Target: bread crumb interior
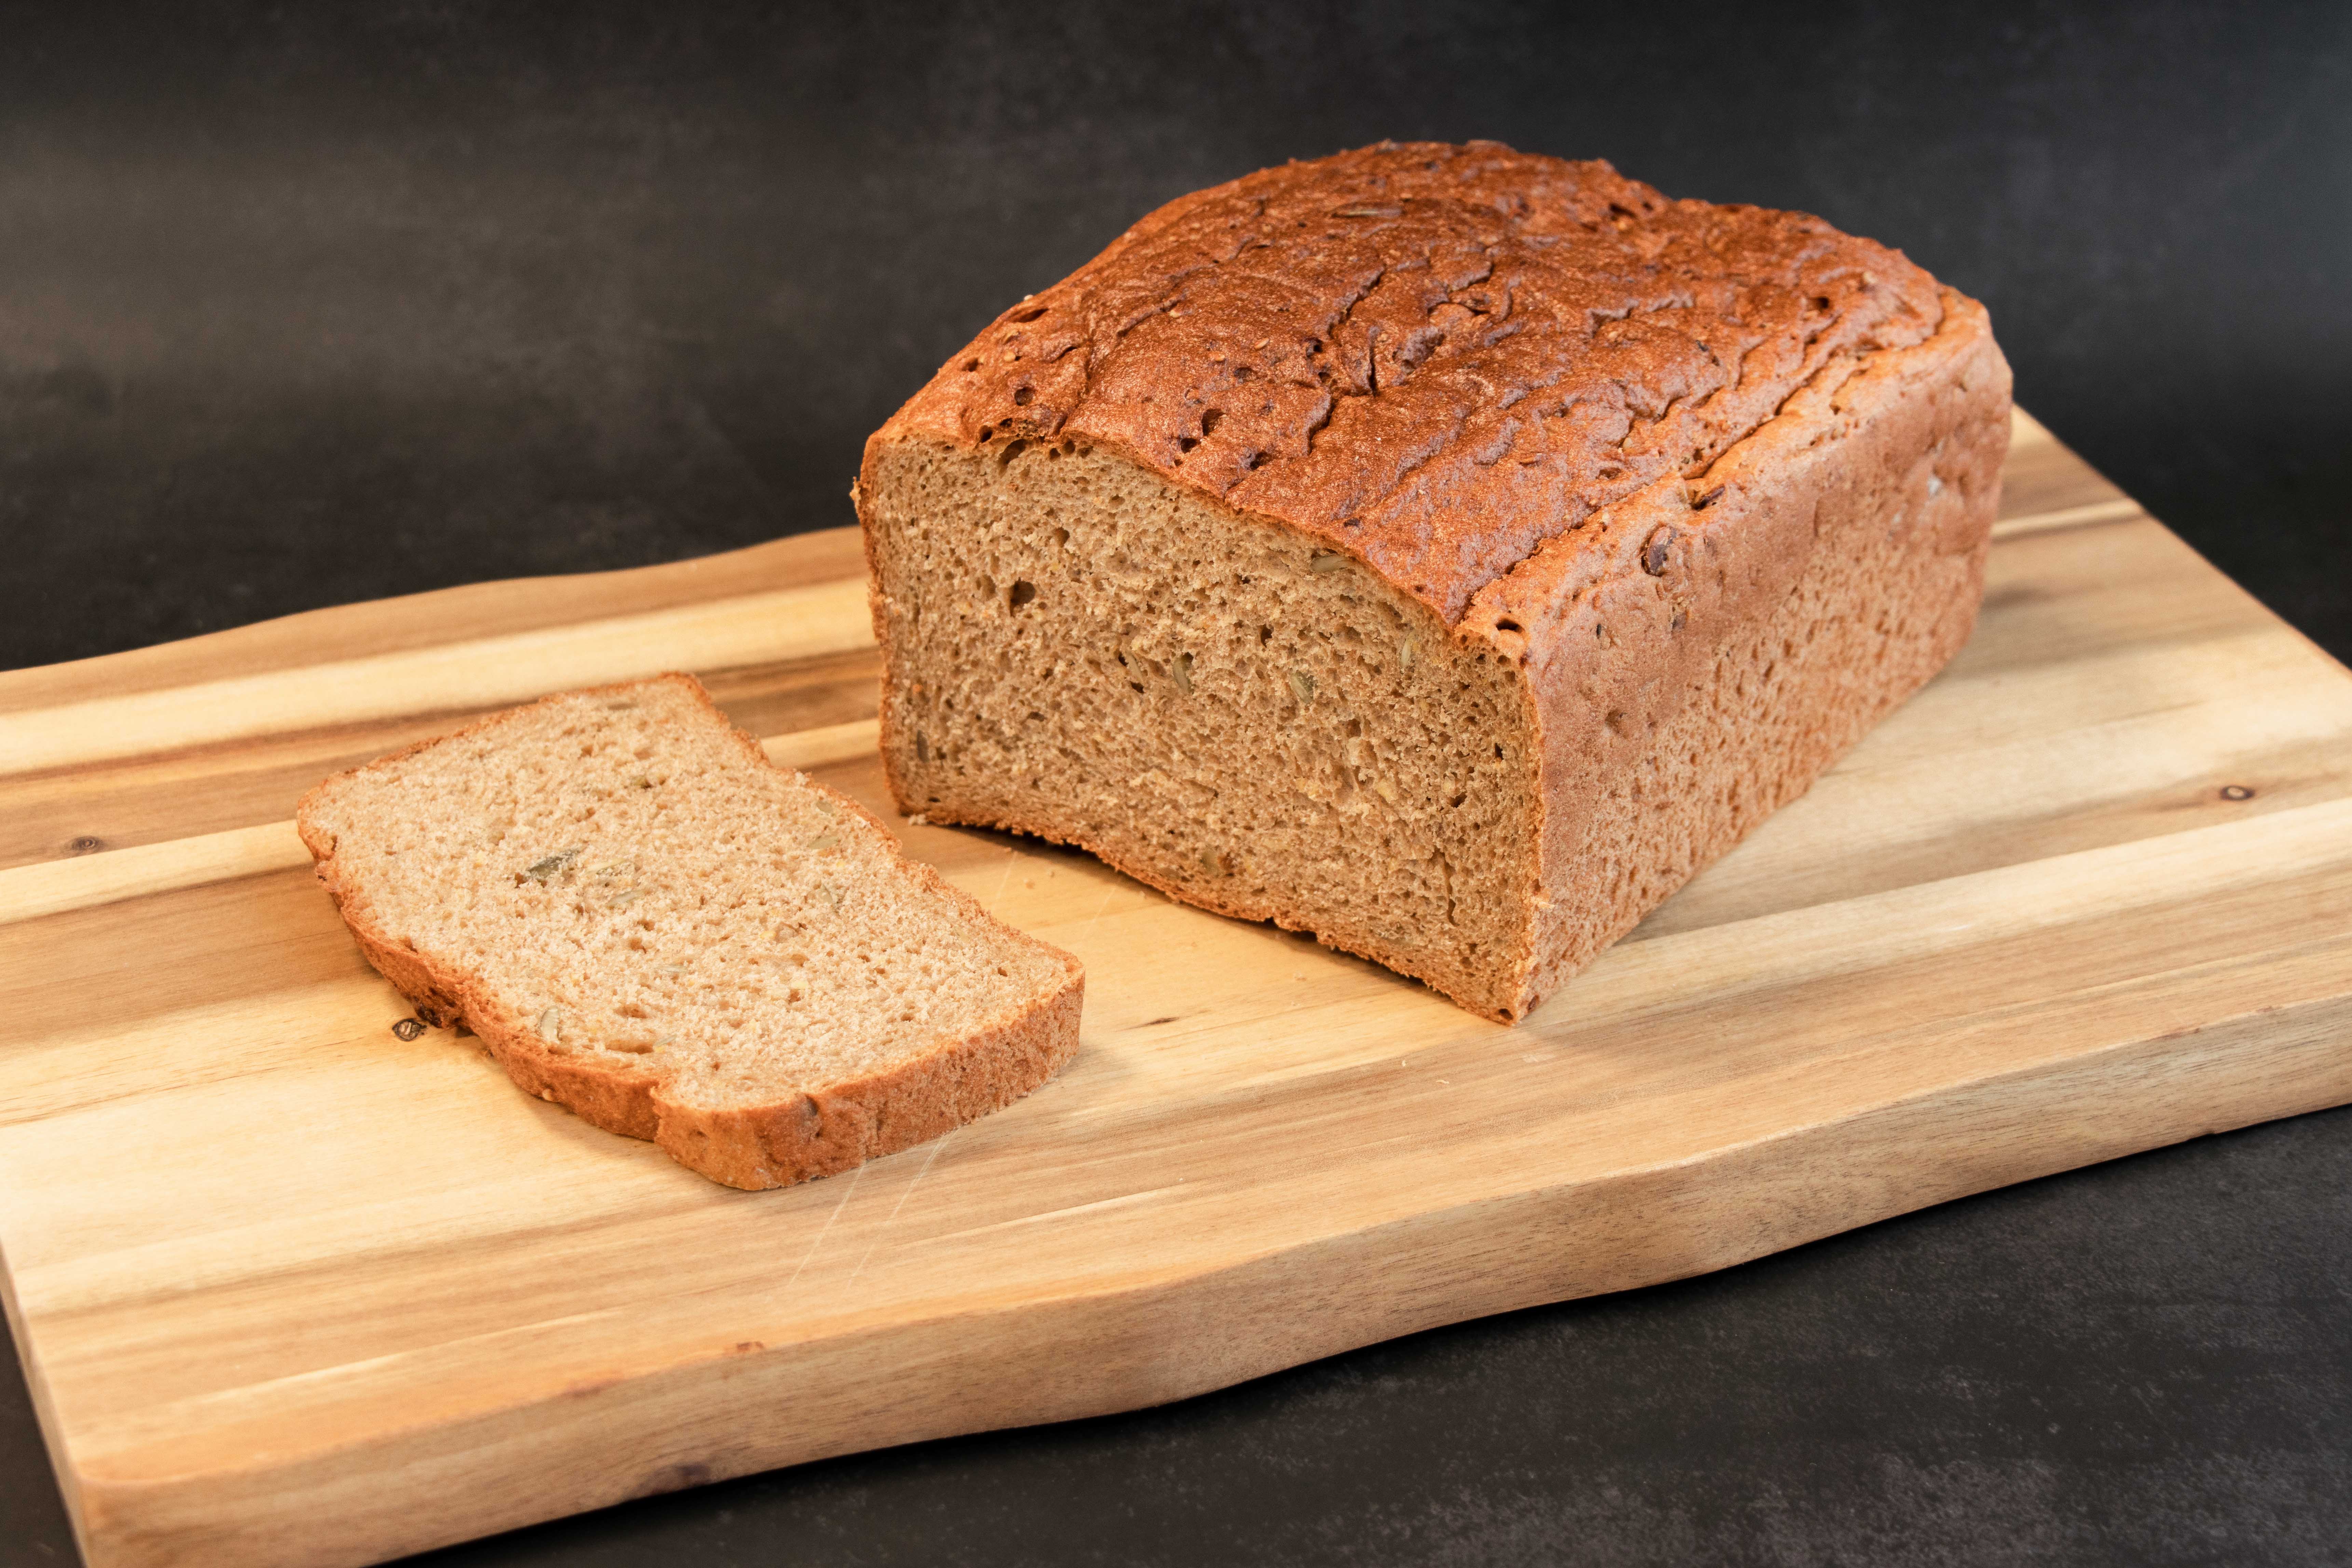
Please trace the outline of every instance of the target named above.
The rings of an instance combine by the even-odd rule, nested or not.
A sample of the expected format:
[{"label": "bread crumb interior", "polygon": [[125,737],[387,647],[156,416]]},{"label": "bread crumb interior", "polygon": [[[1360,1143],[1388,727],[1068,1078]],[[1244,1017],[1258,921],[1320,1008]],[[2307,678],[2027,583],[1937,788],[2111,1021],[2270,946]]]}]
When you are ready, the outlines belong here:
[{"label": "bread crumb interior", "polygon": [[446,968],[471,974],[509,1026],[526,1031],[549,1053],[655,1079],[679,1104],[715,1107],[772,1102],[780,1096],[879,1072],[941,1047],[1029,1002],[1063,974],[1057,957],[990,924],[897,861],[888,835],[840,796],[761,759],[682,681],[656,681],[618,690],[572,695],[346,778],[315,815],[334,836],[339,873],[384,931]]},{"label": "bread crumb interior", "polygon": [[1433,612],[1355,560],[1292,531],[1254,521],[1164,482],[1121,456],[1073,442],[994,442],[969,451],[938,439],[906,439],[879,451],[865,506],[878,565],[889,651],[887,758],[908,805],[939,818],[1004,826],[1084,846],[1120,868],[1212,909],[1291,925],[1452,989],[1490,990],[1497,963],[1513,963],[1532,891],[1535,769],[1525,682],[1502,657],[1457,643]]}]

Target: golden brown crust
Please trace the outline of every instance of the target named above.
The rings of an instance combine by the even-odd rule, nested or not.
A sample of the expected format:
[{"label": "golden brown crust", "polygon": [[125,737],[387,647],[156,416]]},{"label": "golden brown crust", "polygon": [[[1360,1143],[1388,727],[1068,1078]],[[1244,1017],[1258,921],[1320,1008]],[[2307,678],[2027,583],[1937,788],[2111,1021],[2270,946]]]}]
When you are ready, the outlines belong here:
[{"label": "golden brown crust", "polygon": [[[926,1140],[1031,1093],[1076,1052],[1084,985],[1083,969],[1075,956],[1029,937],[1065,966],[1062,984],[927,1056],[879,1073],[768,1105],[719,1110],[686,1105],[664,1096],[659,1075],[557,1056],[471,976],[400,942],[377,921],[362,889],[340,875],[334,837],[317,820],[317,808],[340,781],[473,734],[520,710],[508,710],[322,781],[299,804],[295,821],[319,877],[368,961],[432,1024],[468,1028],[518,1087],[611,1132],[655,1142],[686,1167],[730,1186],[757,1191],[835,1173]],[[809,780],[888,847],[900,871],[991,925],[1002,924],[929,867],[905,858],[887,826],[853,799]],[[762,765],[773,767],[758,742],[731,724],[695,678],[673,672],[655,679],[680,685]],[[607,695],[644,684],[627,682],[542,699],[534,708],[572,697]]]},{"label": "golden brown crust", "polygon": [[1361,560],[1454,622],[1475,594],[1536,549],[1661,478],[1711,463],[1832,360],[1923,342],[1939,320],[1935,281],[1899,254],[1805,215],[1666,198],[1601,163],[1573,163],[1475,143],[1389,143],[1258,173],[1180,199],[1146,216],[1086,267],[1002,315],[896,415],[873,441],[925,433],[972,447],[1055,437],[1109,447],[1173,484],[1300,531]]},{"label": "golden brown crust", "polygon": [[1928,342],[1864,359],[1792,398],[1775,419],[1695,479],[1664,483],[1601,518],[1582,550],[1549,550],[1481,594],[1457,632],[1517,654],[1525,668],[1542,770],[1540,867],[1515,981],[1500,998],[1507,1016],[1519,1016],[1812,781],[1887,713],[1939,670],[1966,641],[1975,621],[2010,429],[2010,375],[1981,306],[1947,290],[1943,324]]}]

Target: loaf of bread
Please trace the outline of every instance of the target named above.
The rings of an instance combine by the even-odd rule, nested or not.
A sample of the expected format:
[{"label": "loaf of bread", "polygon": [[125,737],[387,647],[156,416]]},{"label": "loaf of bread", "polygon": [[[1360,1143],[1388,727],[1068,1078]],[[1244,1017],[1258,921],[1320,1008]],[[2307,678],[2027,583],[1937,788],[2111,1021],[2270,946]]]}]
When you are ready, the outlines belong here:
[{"label": "loaf of bread", "polygon": [[2010,375],[1980,308],[1890,250],[1802,215],[1669,199],[1601,164],[1518,154],[1495,143],[1384,145],[1256,174],[1154,211],[1076,274],[1001,315],[868,441],[856,489],[885,660],[883,758],[904,809],[1075,843],[1181,900],[1298,930],[1420,978],[1482,1014],[1514,1020],[1779,806],[1946,663],[1972,629],[2008,435]]},{"label": "loaf of bread", "polygon": [[904,859],[888,832],[848,798],[771,763],[688,677],[675,676],[547,698],[327,780],[301,801],[297,827],[365,956],[433,1023],[467,1026],[519,1086],[609,1131],[655,1142],[682,1164],[729,1186],[763,1189],[835,1173],[936,1136],[1029,1093],[1076,1051],[1084,980],[1075,959],[1004,926],[924,866]]}]

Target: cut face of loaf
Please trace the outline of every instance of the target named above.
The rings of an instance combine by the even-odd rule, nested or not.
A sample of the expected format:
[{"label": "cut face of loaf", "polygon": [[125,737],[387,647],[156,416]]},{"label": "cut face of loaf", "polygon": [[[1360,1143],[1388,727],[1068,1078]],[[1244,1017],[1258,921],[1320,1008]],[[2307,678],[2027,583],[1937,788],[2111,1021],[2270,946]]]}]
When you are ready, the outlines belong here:
[{"label": "cut face of loaf", "polygon": [[1251,919],[1273,919],[1404,969],[1458,996],[1482,994],[1519,941],[1536,816],[1525,687],[1512,660],[1457,640],[1433,613],[1348,556],[1168,485],[1109,449],[1046,443],[963,452],[942,441],[908,440],[878,451],[865,492],[887,655],[883,751],[902,805],[935,819],[1000,826],[1082,846],[1133,876],[1205,907]]},{"label": "cut face of loaf", "polygon": [[769,762],[688,677],[675,677],[549,698],[327,781],[303,801],[297,823],[324,882],[370,960],[435,1023],[465,1022],[520,1087],[614,1132],[654,1140],[686,1166],[729,1185],[761,1189],[833,1173],[932,1137],[1030,1092],[1076,1050],[1083,980],[1075,959],[1003,926],[924,867],[902,858],[891,836],[847,798]]}]

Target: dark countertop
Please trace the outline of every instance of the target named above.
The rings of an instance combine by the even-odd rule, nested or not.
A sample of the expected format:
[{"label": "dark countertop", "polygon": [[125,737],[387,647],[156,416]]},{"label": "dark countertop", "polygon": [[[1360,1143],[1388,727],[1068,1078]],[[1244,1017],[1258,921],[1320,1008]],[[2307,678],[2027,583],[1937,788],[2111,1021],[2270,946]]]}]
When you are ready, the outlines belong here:
[{"label": "dark countertop", "polygon": [[[1391,136],[1489,136],[1543,152],[1604,156],[1671,193],[1800,206],[1894,245],[1990,305],[2025,406],[2337,658],[2352,656],[2352,13],[2340,6],[1692,9],[1577,17],[1507,4],[1408,7],[868,5],[837,11],[384,5],[364,19],[227,4],[90,17],[57,6],[0,15],[0,668],[89,656],[315,606],[485,578],[652,563],[852,521],[843,494],[863,436],[1003,304],[1063,274],[1157,201],[1266,163]],[[418,1559],[445,1564],[1194,1563],[2352,1563],[2352,1110],[2210,1138],[1907,1216],[1707,1278],[1427,1332],[1157,1411],[854,1457],[637,1503]],[[0,1568],[75,1560],[30,1407],[14,1368],[0,1373]]]}]

